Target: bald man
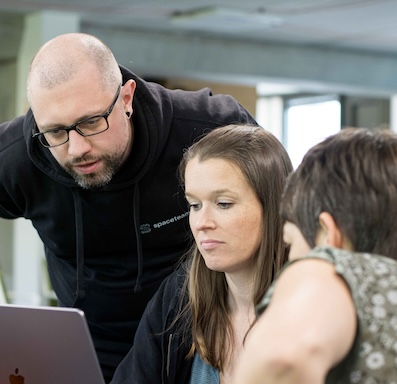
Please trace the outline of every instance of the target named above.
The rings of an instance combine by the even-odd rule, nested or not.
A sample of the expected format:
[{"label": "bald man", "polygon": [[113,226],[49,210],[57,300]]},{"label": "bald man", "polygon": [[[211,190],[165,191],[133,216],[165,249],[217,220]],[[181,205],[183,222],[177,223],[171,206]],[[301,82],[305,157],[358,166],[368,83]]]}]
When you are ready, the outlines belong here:
[{"label": "bald man", "polygon": [[209,89],[192,92],[167,89],[157,84],[145,81],[117,63],[110,49],[94,36],[78,33],[59,36],[44,44],[32,60],[28,76],[27,93],[31,109],[25,114],[0,125],[0,217],[11,219],[22,217],[31,220],[44,244],[50,278],[60,306],[80,308],[85,312],[105,379],[109,382],[116,367],[131,347],[136,328],[146,304],[166,276],[171,272],[190,244],[187,220],[187,207],[178,184],[176,170],[184,150],[205,132],[220,126],[238,122],[255,124],[253,117],[229,95],[213,96]]}]

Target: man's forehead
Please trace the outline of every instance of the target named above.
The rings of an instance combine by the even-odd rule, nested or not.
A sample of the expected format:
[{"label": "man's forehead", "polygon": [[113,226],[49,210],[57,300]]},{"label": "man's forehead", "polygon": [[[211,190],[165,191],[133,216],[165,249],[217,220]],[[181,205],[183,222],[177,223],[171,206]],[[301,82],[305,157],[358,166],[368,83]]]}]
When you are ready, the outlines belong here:
[{"label": "man's forehead", "polygon": [[86,118],[103,113],[109,106],[112,96],[111,92],[105,92],[103,88],[99,87],[95,84],[75,85],[66,83],[53,89],[49,89],[38,87],[31,98],[31,108],[37,124],[40,129],[49,129],[61,126],[68,126]]}]

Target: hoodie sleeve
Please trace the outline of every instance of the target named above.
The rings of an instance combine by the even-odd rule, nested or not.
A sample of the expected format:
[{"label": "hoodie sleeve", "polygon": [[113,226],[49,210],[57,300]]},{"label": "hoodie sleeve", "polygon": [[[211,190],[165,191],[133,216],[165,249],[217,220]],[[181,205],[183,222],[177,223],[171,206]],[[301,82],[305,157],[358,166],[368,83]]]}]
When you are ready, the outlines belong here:
[{"label": "hoodie sleeve", "polygon": [[24,215],[24,198],[21,186],[20,177],[27,183],[32,170],[30,162],[27,153],[22,130],[23,124],[23,115],[10,121],[0,124],[0,217],[8,219],[13,219]]},{"label": "hoodie sleeve", "polygon": [[175,310],[179,304],[178,296],[179,298],[181,275],[181,269],[178,269],[162,282],[162,284],[147,306],[139,324],[135,337],[133,346],[116,370],[112,380],[110,384],[128,384],[135,383],[139,384],[156,383],[163,383],[162,378],[166,374],[167,356],[166,356],[168,336],[172,333],[169,329],[169,326],[172,321]]}]

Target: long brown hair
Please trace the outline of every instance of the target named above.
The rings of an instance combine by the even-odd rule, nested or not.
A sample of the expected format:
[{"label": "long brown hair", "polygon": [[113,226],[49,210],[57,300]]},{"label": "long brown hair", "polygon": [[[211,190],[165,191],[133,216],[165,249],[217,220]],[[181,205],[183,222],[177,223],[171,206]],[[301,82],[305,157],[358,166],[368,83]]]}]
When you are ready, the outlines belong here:
[{"label": "long brown hair", "polygon": [[[258,251],[252,261],[255,267],[254,286],[253,305],[258,304],[278,271],[287,259],[287,251],[282,238],[282,223],[279,216],[280,199],[288,174],[293,170],[288,154],[282,145],[272,134],[257,126],[243,125],[230,125],[213,130],[192,146],[185,152],[179,168],[181,183],[183,187],[186,166],[193,158],[197,158],[201,161],[216,158],[229,161],[239,167],[249,184],[256,194],[262,206],[263,214],[263,229],[262,240]],[[186,308],[190,312],[193,343],[189,356],[197,351],[204,360],[221,371],[232,351],[228,350],[225,346],[233,343],[225,343],[225,339],[233,341],[234,336],[229,318],[229,310],[227,301],[228,289],[224,273],[213,271],[207,268],[195,243],[189,253],[189,269],[185,287],[190,302]]]}]

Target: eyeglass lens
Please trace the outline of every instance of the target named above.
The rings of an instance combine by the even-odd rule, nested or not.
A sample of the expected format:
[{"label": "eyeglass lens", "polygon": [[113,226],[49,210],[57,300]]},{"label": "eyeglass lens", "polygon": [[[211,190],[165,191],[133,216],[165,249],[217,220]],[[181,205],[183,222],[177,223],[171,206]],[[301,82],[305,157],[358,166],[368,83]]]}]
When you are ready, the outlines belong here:
[{"label": "eyeglass lens", "polygon": [[[87,136],[95,135],[104,131],[108,130],[108,124],[107,119],[103,116],[97,116],[81,122],[74,127],[80,135]],[[39,138],[44,146],[57,146],[63,144],[67,142],[69,133],[67,130],[61,128],[58,130],[53,130],[46,132],[39,136]]]}]

